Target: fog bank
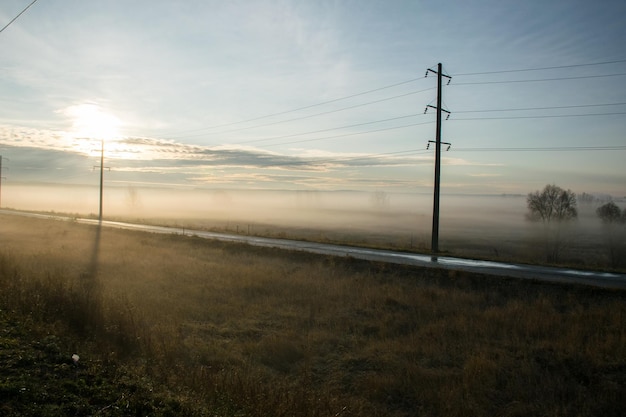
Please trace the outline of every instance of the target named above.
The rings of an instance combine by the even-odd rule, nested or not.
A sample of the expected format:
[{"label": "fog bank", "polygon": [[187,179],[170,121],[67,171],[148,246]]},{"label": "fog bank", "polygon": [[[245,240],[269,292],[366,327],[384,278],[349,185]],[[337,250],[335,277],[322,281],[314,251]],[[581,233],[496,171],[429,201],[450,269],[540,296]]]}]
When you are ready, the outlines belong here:
[{"label": "fog bank", "polygon": [[[195,228],[261,235],[336,241],[349,243],[429,250],[431,242],[433,196],[429,194],[401,194],[381,192],[265,191],[107,187],[104,193],[103,218],[139,222],[153,222],[189,229]],[[468,256],[516,259],[539,259],[544,256],[546,235],[541,225],[526,220],[526,195],[454,195],[442,194],[441,199],[440,228],[440,250]],[[98,187],[31,185],[8,185],[3,187],[2,206],[21,210],[51,211],[79,216],[98,216],[99,192]],[[563,246],[578,258],[605,256],[592,253],[605,247],[607,231],[595,214],[596,204],[581,205],[577,221],[563,227],[558,233]]]}]

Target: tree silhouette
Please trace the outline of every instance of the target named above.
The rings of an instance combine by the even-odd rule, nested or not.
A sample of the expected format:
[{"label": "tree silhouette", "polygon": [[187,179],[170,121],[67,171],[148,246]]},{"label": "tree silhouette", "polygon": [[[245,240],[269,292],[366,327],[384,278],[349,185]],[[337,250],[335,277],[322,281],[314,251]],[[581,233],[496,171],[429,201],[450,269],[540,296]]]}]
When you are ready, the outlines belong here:
[{"label": "tree silhouette", "polygon": [[596,209],[596,213],[603,223],[608,224],[622,222],[624,219],[621,212],[619,207],[615,203],[611,201],[601,206]]},{"label": "tree silhouette", "polygon": [[563,189],[553,184],[551,185],[546,185],[542,191],[537,191],[528,194],[527,199],[528,212],[527,217],[529,220],[537,222],[541,221],[544,227],[542,227],[545,253],[547,262],[558,262],[566,240],[562,235],[563,224],[569,221],[577,218],[578,214],[576,203],[576,196],[572,191]]},{"label": "tree silhouette", "polygon": [[622,213],[619,207],[614,202],[610,201],[597,208],[596,212],[598,216],[602,221],[604,228],[608,258],[612,267],[620,267],[626,264],[626,230],[620,225],[626,222],[626,210]]},{"label": "tree silhouette", "polygon": [[542,220],[545,223],[556,221],[560,222],[575,219],[578,215],[576,200],[576,195],[570,190],[565,190],[553,184],[551,185],[546,185],[542,191],[536,191],[527,195],[527,205],[529,210],[528,219],[536,221]]}]

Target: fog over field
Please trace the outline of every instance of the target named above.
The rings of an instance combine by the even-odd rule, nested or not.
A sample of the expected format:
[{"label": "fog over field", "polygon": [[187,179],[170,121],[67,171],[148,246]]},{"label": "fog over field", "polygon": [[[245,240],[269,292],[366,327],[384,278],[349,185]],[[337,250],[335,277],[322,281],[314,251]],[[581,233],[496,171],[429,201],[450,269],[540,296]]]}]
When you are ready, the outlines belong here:
[{"label": "fog over field", "polygon": [[[342,191],[295,191],[229,190],[117,187],[104,187],[103,218],[136,222],[158,223],[189,229],[207,229],[235,233],[334,241],[349,244],[361,244],[426,251],[430,249],[432,224],[432,194]],[[542,259],[546,239],[541,225],[527,220],[526,195],[465,195],[444,193],[441,197],[440,232],[440,250],[458,255],[535,261]],[[23,210],[51,211],[79,216],[98,216],[99,188],[85,186],[7,185],[3,189],[3,206]],[[578,204],[579,214],[577,221],[561,226],[558,243],[570,252],[569,261],[591,265],[602,257],[608,231],[594,212],[600,201]],[[624,207],[623,200],[616,199],[617,205]]]},{"label": "fog over field", "polygon": [[[404,194],[383,192],[335,191],[289,191],[172,189],[124,187],[105,187],[103,209],[104,217],[152,218],[221,220],[307,227],[334,227],[377,230],[383,228],[391,232],[404,232],[412,230],[416,233],[429,231],[431,226],[432,202],[433,196],[429,194]],[[15,186],[6,183],[3,195],[3,206],[17,209],[71,213],[86,215],[98,212],[99,192],[96,187],[35,185]],[[518,227],[524,222],[525,196],[517,195],[507,196],[441,195],[441,218],[461,222],[481,223],[485,226],[500,226]]]}]

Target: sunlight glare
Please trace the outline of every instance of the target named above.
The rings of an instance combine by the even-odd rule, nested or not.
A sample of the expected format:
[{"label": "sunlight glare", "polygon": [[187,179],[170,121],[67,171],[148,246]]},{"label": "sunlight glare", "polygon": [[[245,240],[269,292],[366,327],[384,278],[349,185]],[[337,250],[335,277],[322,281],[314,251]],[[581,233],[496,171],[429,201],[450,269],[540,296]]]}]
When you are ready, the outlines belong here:
[{"label": "sunlight glare", "polygon": [[[66,137],[71,147],[78,152],[93,156],[100,154],[100,141],[113,142],[121,137],[119,129],[122,123],[116,116],[104,110],[98,105],[94,103],[81,103],[81,104],[69,106],[60,112],[71,120],[71,129],[66,133]],[[96,146],[94,141],[99,142]]]},{"label": "sunlight glare", "polygon": [[84,103],[82,104],[70,106],[63,111],[65,115],[72,119],[72,127],[71,132],[73,137],[83,139],[112,140],[120,136],[119,128],[122,122],[116,116],[103,110],[99,105],[91,103]]}]

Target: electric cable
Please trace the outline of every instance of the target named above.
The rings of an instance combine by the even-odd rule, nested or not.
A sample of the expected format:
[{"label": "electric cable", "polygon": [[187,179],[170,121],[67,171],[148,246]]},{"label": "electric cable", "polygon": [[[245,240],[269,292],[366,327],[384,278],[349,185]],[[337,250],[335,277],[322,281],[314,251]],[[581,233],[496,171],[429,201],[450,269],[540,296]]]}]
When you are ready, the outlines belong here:
[{"label": "electric cable", "polygon": [[1,33],[7,28],[16,20],[33,5],[37,0],[34,0],[25,8],[11,20],[2,28],[0,29],[0,33]]},{"label": "electric cable", "polygon": [[454,77],[463,76],[486,75],[506,73],[520,72],[537,71],[557,69],[574,68],[579,67],[590,66],[605,65],[618,63],[622,63],[626,62],[626,58],[622,60],[606,61],[600,62],[577,64],[556,66],[540,67],[534,68],[516,69],[493,71],[478,72],[468,73],[462,73],[451,75]]},{"label": "electric cable", "polygon": [[256,139],[247,141],[239,142],[241,144],[253,143],[265,141],[308,135],[309,134],[321,133],[331,131],[356,127],[373,124],[380,123],[407,118],[423,116],[425,113],[417,113],[385,119],[366,122],[350,125],[312,131],[294,134],[290,134],[279,136]]},{"label": "electric cable", "polygon": [[620,102],[618,103],[592,104],[573,105],[563,106],[534,107],[522,108],[496,109],[469,110],[454,111],[455,114],[460,113],[472,113],[495,112],[522,111],[543,110],[564,109],[573,108],[596,107],[613,106],[626,105],[626,102]]},{"label": "electric cable", "polygon": [[547,115],[525,116],[494,117],[486,117],[464,118],[450,118],[449,121],[460,121],[483,120],[501,120],[524,119],[541,119],[556,118],[579,117],[606,116],[619,115],[625,115],[626,112],[611,112],[607,113],[595,113],[577,114],[555,115]]},{"label": "electric cable", "polygon": [[[249,119],[217,125],[207,127],[198,129],[179,131],[179,133],[214,129],[222,127],[232,126],[233,125],[246,123],[272,117],[291,113],[316,107],[352,98],[395,87],[417,81],[422,80],[424,77],[419,77],[373,89],[337,98],[289,110],[279,112],[256,117]],[[163,136],[169,136],[168,134]]]},{"label": "electric cable", "polygon": [[[354,105],[342,108],[332,110],[299,117],[278,121],[257,125],[234,129],[224,131],[204,133],[195,135],[175,136],[164,137],[164,139],[176,139],[205,136],[210,135],[222,135],[222,134],[235,132],[257,128],[271,126],[294,121],[303,120],[315,117],[339,112],[365,106],[411,95],[433,90],[435,89],[435,87],[422,90],[414,91],[394,96]],[[204,129],[199,129],[195,131],[206,130]]]},{"label": "electric cable", "polygon": [[476,82],[453,83],[454,86],[471,85],[501,84],[519,83],[538,82],[553,81],[572,80],[583,79],[602,78],[611,77],[622,76],[626,75],[626,73],[613,73],[615,74],[591,75],[583,76],[567,77],[545,78],[541,79],[519,80],[488,81]]},{"label": "electric cable", "polygon": [[367,131],[355,132],[330,136],[319,138],[306,139],[294,141],[284,142],[273,144],[264,145],[263,147],[269,147],[290,144],[308,142],[325,140],[366,134],[400,129],[422,125],[431,124],[435,123],[433,120],[428,122],[418,123],[392,127],[373,130]]},{"label": "electric cable", "polygon": [[565,151],[575,152],[578,151],[626,151],[626,146],[620,145],[611,146],[610,144],[606,146],[566,146],[544,147],[487,147],[465,148],[454,147],[455,152],[522,152]]},{"label": "electric cable", "polygon": [[[388,85],[341,97],[309,105],[239,121],[205,127],[196,129],[184,130],[162,135],[166,139],[175,139],[204,136],[206,134],[191,135],[182,135],[185,133],[197,132],[242,124],[308,109],[340,101],[399,86],[420,80],[426,77],[419,78],[414,78]],[[546,67],[515,69],[485,72],[461,73],[452,76],[463,76],[534,71],[604,65],[626,62],[626,60],[619,60]],[[433,88],[404,94],[370,102],[347,107],[327,112],[318,113],[314,115],[304,116],[300,118],[296,118],[260,125],[207,134],[211,134],[226,133],[237,130],[243,130],[266,126],[314,117],[325,114],[342,111],[404,96],[434,89]],[[626,73],[575,77],[544,78],[546,79],[479,82],[475,82],[453,83],[452,85],[469,85],[492,84],[518,83],[562,80],[607,77],[613,76],[626,75]]]}]

